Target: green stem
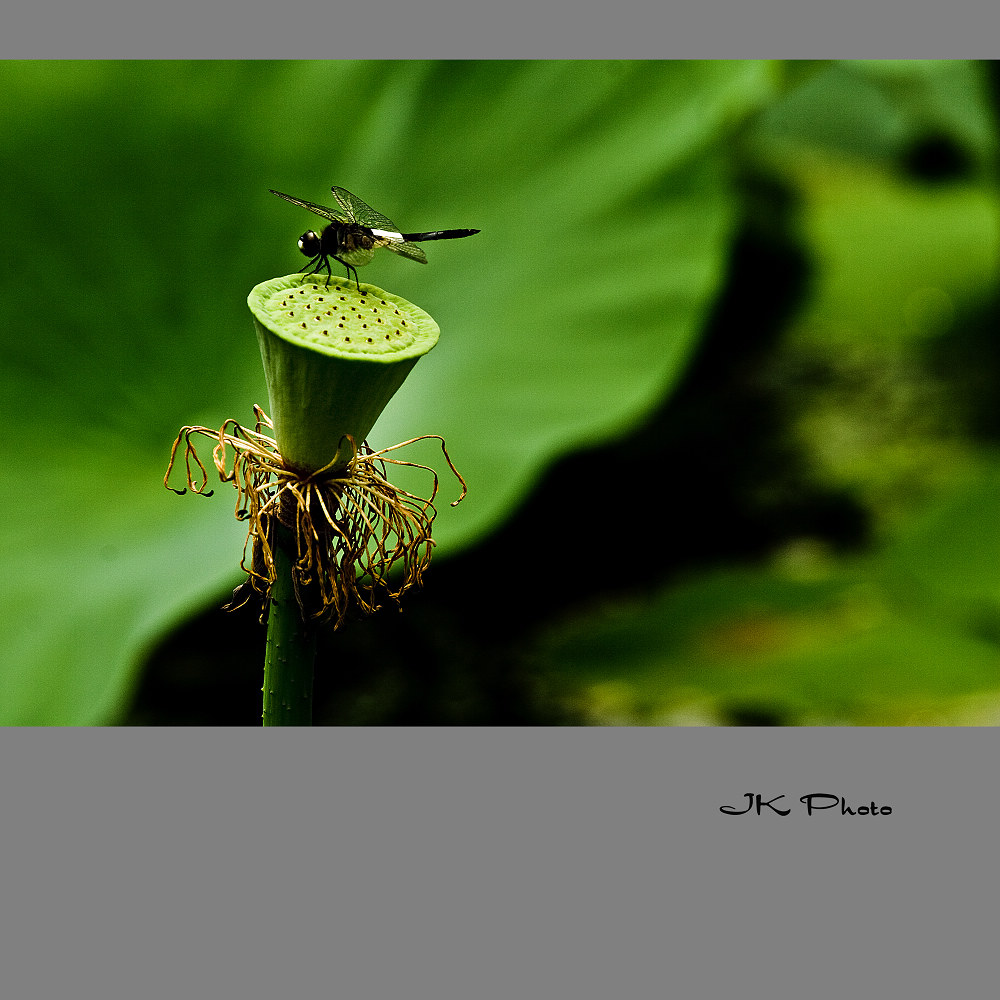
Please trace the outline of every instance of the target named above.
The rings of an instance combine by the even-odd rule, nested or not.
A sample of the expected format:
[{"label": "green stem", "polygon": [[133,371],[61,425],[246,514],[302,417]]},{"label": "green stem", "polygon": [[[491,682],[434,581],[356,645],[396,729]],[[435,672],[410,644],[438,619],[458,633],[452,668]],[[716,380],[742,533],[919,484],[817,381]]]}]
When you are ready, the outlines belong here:
[{"label": "green stem", "polygon": [[263,694],[263,726],[311,726],[312,720],[313,679],[317,640],[316,629],[302,621],[292,579],[292,559],[284,543],[286,539],[279,537],[273,551],[277,576],[272,589],[267,631]]}]

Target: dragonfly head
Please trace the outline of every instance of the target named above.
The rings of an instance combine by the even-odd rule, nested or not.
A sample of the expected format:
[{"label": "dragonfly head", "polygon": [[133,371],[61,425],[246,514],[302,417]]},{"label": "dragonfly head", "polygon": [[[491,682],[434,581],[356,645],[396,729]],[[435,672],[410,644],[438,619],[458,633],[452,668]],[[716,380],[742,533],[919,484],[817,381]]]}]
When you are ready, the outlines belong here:
[{"label": "dragonfly head", "polygon": [[304,255],[311,258],[317,256],[321,251],[321,238],[316,232],[310,230],[301,235],[298,241],[298,247]]}]

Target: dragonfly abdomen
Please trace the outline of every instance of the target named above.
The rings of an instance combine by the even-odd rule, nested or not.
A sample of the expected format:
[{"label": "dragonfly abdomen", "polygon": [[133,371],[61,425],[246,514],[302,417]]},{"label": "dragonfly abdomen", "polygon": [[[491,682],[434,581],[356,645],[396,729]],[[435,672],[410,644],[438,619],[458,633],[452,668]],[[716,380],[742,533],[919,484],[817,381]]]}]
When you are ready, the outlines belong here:
[{"label": "dragonfly abdomen", "polygon": [[477,234],[481,230],[473,229],[455,229],[451,230],[418,233],[401,234],[404,241],[416,242],[445,239],[461,238]]}]

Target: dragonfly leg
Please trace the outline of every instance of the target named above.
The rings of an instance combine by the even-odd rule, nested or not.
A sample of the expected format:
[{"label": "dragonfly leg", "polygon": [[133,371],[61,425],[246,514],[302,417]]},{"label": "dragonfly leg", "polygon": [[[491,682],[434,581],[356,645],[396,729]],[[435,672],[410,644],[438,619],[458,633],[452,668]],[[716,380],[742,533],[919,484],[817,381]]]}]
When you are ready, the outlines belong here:
[{"label": "dragonfly leg", "polygon": [[360,284],[358,278],[357,271],[355,267],[338,257],[333,258],[337,260],[348,270],[348,277],[350,277],[352,272],[355,278],[358,292],[360,293]]},{"label": "dragonfly leg", "polygon": [[309,266],[316,265],[307,273],[314,274],[318,273],[321,269],[325,268],[327,275],[326,284],[328,288],[330,278],[332,275],[328,257],[324,254],[320,254],[310,260],[300,272],[304,273]]}]

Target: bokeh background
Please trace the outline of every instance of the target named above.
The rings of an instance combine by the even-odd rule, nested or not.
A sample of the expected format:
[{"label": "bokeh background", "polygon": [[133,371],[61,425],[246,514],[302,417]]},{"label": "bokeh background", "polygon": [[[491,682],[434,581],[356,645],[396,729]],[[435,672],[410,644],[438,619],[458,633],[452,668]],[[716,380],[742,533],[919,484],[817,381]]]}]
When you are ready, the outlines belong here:
[{"label": "bokeh background", "polygon": [[404,606],[323,636],[317,674],[318,725],[992,725],[1000,722],[1000,365],[997,316],[1000,238],[997,141],[1000,70],[978,62],[801,63],[758,62],[1,62],[0,347],[5,392],[0,533],[0,724],[258,725],[265,634],[254,610],[220,611],[236,584],[245,529],[233,518],[234,493],[218,484],[213,499],[168,494],[161,484],[171,443],[181,425],[247,421],[267,396],[245,296],[256,283],[302,266],[294,241],[317,220],[266,193],[272,187],[322,204],[340,183],[408,229],[480,227],[475,239],[430,245],[427,268],[386,254],[361,275],[427,308],[443,331],[371,433],[373,447],[439,432],[471,490],[461,507],[448,507],[454,485],[431,443],[412,456],[443,471],[436,555],[425,589]]}]

